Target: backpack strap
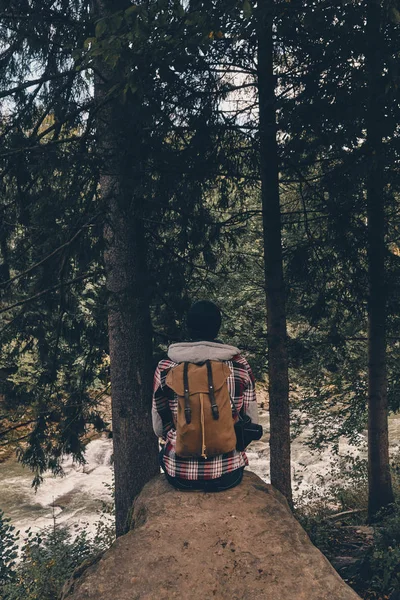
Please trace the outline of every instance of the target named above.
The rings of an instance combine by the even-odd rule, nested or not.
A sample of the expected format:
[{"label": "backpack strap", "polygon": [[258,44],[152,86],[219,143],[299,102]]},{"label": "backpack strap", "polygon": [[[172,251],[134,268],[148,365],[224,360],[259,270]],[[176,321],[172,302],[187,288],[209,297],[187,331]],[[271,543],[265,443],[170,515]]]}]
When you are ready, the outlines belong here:
[{"label": "backpack strap", "polygon": [[207,368],[208,382],[209,394],[211,405],[213,417],[216,421],[219,417],[219,411],[216,402],[213,383],[212,374],[212,370],[210,360],[207,360],[206,363]]},{"label": "backpack strap", "polygon": [[188,425],[191,421],[191,411],[189,398],[189,394],[188,371],[188,367],[189,363],[185,361],[184,366],[184,370],[183,374],[184,382],[184,387],[185,409],[185,416],[186,422]]},{"label": "backpack strap", "polygon": [[237,409],[234,400],[231,398],[230,397],[232,407],[234,412],[234,416],[237,416],[239,421],[242,421],[244,416],[244,406],[243,404],[239,412]]}]

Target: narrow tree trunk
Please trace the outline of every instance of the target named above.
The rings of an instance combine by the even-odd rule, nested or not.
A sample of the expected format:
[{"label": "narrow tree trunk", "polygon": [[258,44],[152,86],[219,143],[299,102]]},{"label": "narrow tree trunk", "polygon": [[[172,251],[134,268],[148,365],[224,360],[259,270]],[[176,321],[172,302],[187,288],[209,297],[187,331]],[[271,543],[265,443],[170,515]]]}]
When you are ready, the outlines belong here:
[{"label": "narrow tree trunk", "polygon": [[[149,279],[147,270],[143,215],[144,201],[142,194],[141,158],[145,153],[141,152],[141,120],[137,113],[140,108],[127,98],[123,104],[117,94],[104,103],[105,96],[111,88],[121,82],[125,72],[123,53],[116,69],[111,69],[100,57],[97,63],[98,74],[95,81],[95,95],[99,105],[97,120],[98,143],[101,156],[100,191],[107,214],[106,223],[104,228],[106,284],[108,291],[108,318],[111,377],[112,413],[115,483],[116,536],[124,534],[127,529],[127,521],[134,497],[140,492],[144,484],[159,471],[157,441],[152,429],[151,416],[152,369],[152,331],[149,306]],[[130,6],[130,1],[95,0],[96,17],[100,18]]]},{"label": "narrow tree trunk", "polygon": [[368,456],[369,490],[368,518],[371,522],[379,509],[394,501],[389,463],[387,384],[386,361],[386,320],[387,288],[385,281],[385,218],[384,195],[384,152],[382,139],[383,111],[382,99],[383,95],[383,67],[382,54],[381,13],[380,0],[368,0],[367,21],[366,59],[368,83],[367,129],[368,166],[367,183],[368,251],[369,297],[368,302]]},{"label": "narrow tree trunk", "polygon": [[276,135],[275,88],[275,80],[273,72],[273,37],[272,26],[273,2],[266,0],[260,0],[257,17],[258,37],[258,77],[260,136],[260,151],[265,268],[267,307],[270,430],[270,452],[271,484],[285,495],[290,505],[292,505],[290,450],[290,427],[286,316],[281,239],[281,216],[280,212],[278,151]]}]

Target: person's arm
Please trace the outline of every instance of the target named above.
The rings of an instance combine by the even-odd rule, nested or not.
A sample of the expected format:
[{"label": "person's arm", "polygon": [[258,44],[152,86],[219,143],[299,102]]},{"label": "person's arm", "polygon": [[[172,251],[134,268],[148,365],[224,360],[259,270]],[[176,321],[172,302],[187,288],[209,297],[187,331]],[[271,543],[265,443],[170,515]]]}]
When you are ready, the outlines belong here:
[{"label": "person's arm", "polygon": [[243,412],[249,416],[252,423],[259,424],[259,416],[258,405],[256,397],[255,384],[254,376],[252,372],[251,368],[247,361],[245,361],[246,365],[246,369],[248,374],[248,380],[246,385],[244,389],[243,398]]},{"label": "person's arm", "polygon": [[158,365],[154,374],[152,408],[152,421],[154,434],[165,439],[168,432],[173,426],[172,416],[168,401],[168,397],[162,385],[162,381],[160,365]]}]

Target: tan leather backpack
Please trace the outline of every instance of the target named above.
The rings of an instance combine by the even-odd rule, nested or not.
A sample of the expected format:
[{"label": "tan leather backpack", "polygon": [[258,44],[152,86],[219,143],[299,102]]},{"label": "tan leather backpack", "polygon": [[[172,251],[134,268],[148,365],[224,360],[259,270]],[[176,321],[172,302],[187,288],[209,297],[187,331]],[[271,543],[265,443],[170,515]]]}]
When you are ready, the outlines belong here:
[{"label": "tan leather backpack", "polygon": [[165,382],[178,396],[178,406],[175,424],[177,434],[176,439],[176,455],[182,457],[200,457],[207,458],[232,451],[236,446],[236,437],[230,397],[227,384],[227,379],[230,374],[230,368],[223,362],[207,360],[203,363],[181,363],[169,371]]}]

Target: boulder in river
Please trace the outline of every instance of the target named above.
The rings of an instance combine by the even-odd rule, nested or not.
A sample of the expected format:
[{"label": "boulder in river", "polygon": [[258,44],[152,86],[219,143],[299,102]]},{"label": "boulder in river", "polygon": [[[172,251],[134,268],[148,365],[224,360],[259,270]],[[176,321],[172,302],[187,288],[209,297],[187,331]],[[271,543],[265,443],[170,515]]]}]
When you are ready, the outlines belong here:
[{"label": "boulder in river", "polygon": [[276,490],[250,471],[245,471],[242,483],[236,487],[220,493],[190,492],[179,491],[170,486],[161,474],[147,483],[133,504],[131,530],[115,542],[98,561],[84,570],[80,569],[64,588],[62,600],[197,600],[355,600],[360,598],[340,577],[325,557],[311,542],[308,536],[291,512],[285,498]]}]

